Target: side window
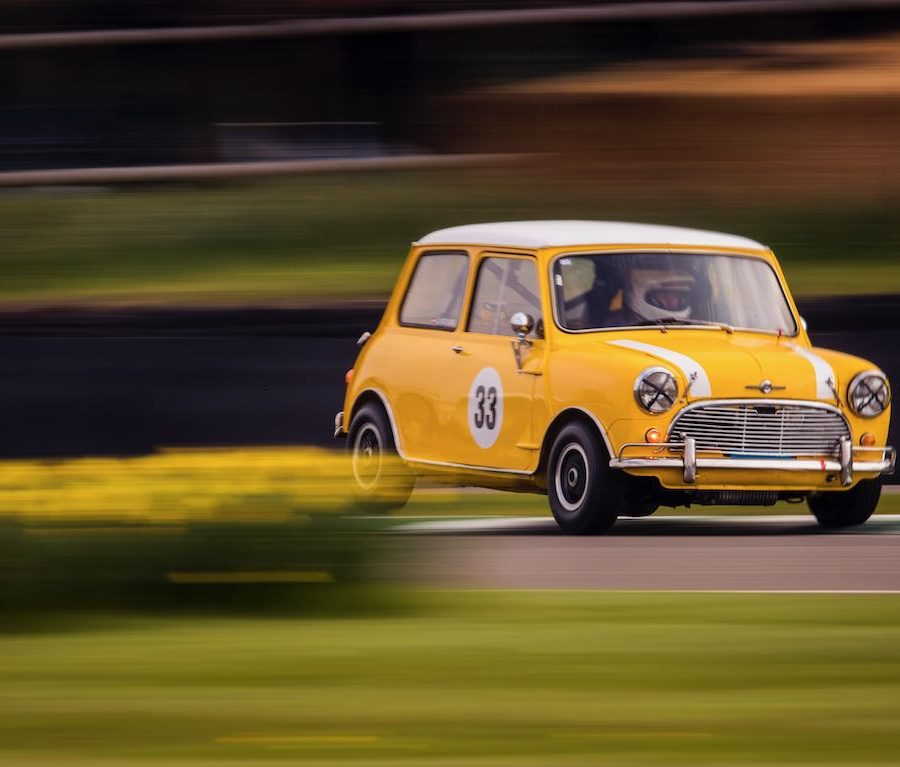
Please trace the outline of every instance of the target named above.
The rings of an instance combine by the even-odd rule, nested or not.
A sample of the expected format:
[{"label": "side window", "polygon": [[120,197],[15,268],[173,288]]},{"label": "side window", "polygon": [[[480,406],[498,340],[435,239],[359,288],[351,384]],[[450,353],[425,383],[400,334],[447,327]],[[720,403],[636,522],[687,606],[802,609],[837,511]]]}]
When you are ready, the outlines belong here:
[{"label": "side window", "polygon": [[564,256],[554,261],[552,276],[559,322],[565,329],[574,330],[605,327],[611,312],[621,311],[622,301],[621,279],[617,275],[615,257],[585,255],[581,256]]},{"label": "side window", "polygon": [[536,329],[540,325],[541,311],[535,264],[532,260],[495,257],[490,257],[483,260],[480,266],[467,328],[471,332],[499,335],[514,335],[510,325],[510,317],[517,312],[524,312],[534,317]]},{"label": "side window", "polygon": [[419,258],[400,310],[400,325],[452,330],[457,327],[465,290],[468,271],[468,256],[464,253],[426,253]]}]

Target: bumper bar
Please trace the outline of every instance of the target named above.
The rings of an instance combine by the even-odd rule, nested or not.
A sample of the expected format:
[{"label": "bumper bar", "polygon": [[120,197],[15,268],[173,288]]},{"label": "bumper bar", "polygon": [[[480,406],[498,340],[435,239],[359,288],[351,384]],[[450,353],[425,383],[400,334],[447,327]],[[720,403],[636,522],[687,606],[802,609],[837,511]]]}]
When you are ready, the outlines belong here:
[{"label": "bumper bar", "polygon": [[[854,472],[892,474],[896,464],[896,450],[892,447],[854,447],[848,438],[841,440],[838,458],[800,458],[796,459],[697,457],[696,439],[683,434],[683,441],[675,443],[628,443],[621,448],[617,457],[610,461],[609,467],[619,469],[644,468],[681,468],[685,484],[695,484],[699,469],[733,469],[771,471],[814,471],[826,473],[840,473],[842,485],[846,487],[852,485]],[[633,448],[665,448],[682,451],[682,457],[638,458],[624,458],[625,451]],[[880,454],[880,459],[867,460],[863,457],[867,454]]]}]

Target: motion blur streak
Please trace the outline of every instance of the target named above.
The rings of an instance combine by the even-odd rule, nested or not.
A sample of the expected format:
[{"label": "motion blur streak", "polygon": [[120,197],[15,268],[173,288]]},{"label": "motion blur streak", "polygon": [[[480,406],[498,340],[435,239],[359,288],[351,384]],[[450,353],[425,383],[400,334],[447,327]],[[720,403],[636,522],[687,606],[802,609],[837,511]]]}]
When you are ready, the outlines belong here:
[{"label": "motion blur streak", "polygon": [[[352,612],[379,604],[358,591],[368,579],[376,543],[365,524],[346,519],[345,513],[350,503],[345,455],[321,449],[170,450],[137,459],[87,458],[59,462],[13,461],[0,463],[0,632],[34,625],[35,620],[61,620],[61,616],[97,612],[183,610],[218,612],[297,614],[319,611]],[[386,463],[381,470],[389,477],[393,467]]]},{"label": "motion blur streak", "polygon": [[0,516],[24,517],[31,521],[90,521],[109,520],[155,525],[169,525],[175,522],[209,520],[262,522],[284,520],[292,515],[344,510],[350,500],[347,481],[348,465],[344,454],[310,448],[296,449],[265,449],[235,450],[172,450],[141,458],[85,458],[59,462],[31,461],[0,462]]}]

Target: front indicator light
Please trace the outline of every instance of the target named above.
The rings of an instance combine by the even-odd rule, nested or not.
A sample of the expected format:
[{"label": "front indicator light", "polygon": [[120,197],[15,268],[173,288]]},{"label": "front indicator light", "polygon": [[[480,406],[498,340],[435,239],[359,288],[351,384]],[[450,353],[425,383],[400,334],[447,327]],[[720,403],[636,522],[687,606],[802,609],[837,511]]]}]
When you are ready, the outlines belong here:
[{"label": "front indicator light", "polygon": [[354,369],[352,368],[346,372],[345,377],[345,385],[349,385],[353,377],[354,373]]},{"label": "front indicator light", "polygon": [[661,442],[661,433],[659,429],[655,428],[650,428],[645,434],[645,442],[655,444]]},{"label": "front indicator light", "polygon": [[673,406],[677,398],[678,388],[674,375],[667,369],[660,367],[651,367],[640,373],[635,381],[634,388],[635,399],[643,409],[652,414],[657,414],[665,412]]},{"label": "front indicator light", "polygon": [[867,447],[871,447],[875,445],[875,438],[874,434],[866,432],[861,436],[859,441],[861,446]]},{"label": "front indicator light", "polygon": [[879,371],[868,371],[859,374],[853,378],[848,389],[848,403],[852,411],[859,416],[870,418],[880,415],[889,405],[891,401],[891,392],[886,376]]}]

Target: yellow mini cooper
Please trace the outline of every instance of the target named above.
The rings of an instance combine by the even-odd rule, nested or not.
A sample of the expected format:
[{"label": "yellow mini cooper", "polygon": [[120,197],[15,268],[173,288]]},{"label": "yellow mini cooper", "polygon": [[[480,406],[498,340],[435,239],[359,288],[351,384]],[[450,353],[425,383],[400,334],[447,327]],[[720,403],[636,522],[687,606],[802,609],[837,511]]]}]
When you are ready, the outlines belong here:
[{"label": "yellow mini cooper", "polygon": [[646,516],[662,506],[701,504],[765,506],[780,500],[805,501],[821,525],[830,528],[861,524],[876,510],[882,475],[894,469],[895,451],[886,445],[891,397],[888,379],[873,363],[842,353],[812,347],[775,256],[769,248],[744,237],[681,228],[612,222],[529,221],[470,225],[435,231],[414,244],[377,330],[360,338],[361,351],[347,382],[344,410],[335,417],[335,433],[348,439],[354,485],[361,503],[384,509],[406,502],[417,476],[432,476],[457,484],[546,493],[558,526],[570,533],[604,533],[621,516]]}]

